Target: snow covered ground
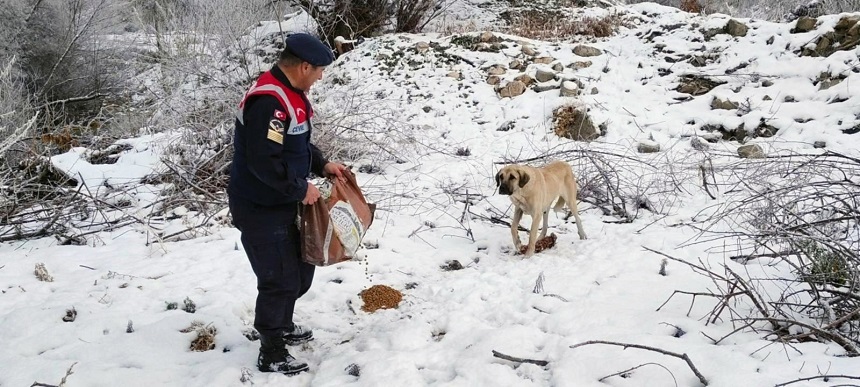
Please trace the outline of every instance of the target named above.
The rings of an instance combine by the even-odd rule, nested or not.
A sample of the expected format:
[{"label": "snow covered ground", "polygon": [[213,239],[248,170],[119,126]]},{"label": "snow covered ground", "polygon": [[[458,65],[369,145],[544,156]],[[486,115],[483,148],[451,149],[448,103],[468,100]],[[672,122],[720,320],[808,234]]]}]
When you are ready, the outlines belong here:
[{"label": "snow covered ground", "polygon": [[[89,246],[58,246],[53,238],[0,245],[0,386],[27,386],[35,382],[57,385],[74,363],[65,386],[228,386],[245,385],[382,386],[696,386],[700,381],[682,360],[647,351],[603,345],[570,346],[590,340],[622,341],[687,354],[711,386],[766,386],[821,374],[857,375],[858,359],[844,357],[841,346],[816,342],[785,345],[768,341],[753,331],[738,332],[716,345],[710,340],[731,334],[738,326],[729,321],[706,322],[716,300],[677,295],[658,310],[674,291],[710,292],[715,284],[683,265],[669,261],[665,276],[658,274],[662,258],[645,247],[691,262],[722,264],[753,274],[789,272],[788,268],[755,261],[745,266],[730,261],[717,242],[688,245],[699,233],[687,225],[704,209],[732,198],[728,191],[711,200],[691,171],[681,193],[654,192],[652,200],[662,204],[658,214],[642,210],[635,221],[625,224],[586,203],[579,205],[588,240],[578,240],[575,225],[550,214],[551,231],[558,235],[557,246],[527,259],[514,254],[508,227],[485,220],[495,214],[511,215],[508,198],[494,193],[493,177],[503,162],[586,148],[620,154],[643,161],[628,171],[650,186],[665,184],[667,165],[685,168],[707,157],[719,166],[739,163],[736,140],[716,142],[705,152],[692,148],[691,138],[713,136],[702,125],[756,128],[763,120],[780,130],[775,137],[749,139],[772,155],[787,152],[821,153],[828,149],[857,156],[859,134],[843,133],[860,123],[858,48],[823,57],[800,56],[795,53],[835,26],[840,16],[822,17],[815,31],[791,34],[793,25],[744,20],[750,30],[744,38],[721,33],[706,41],[699,29],[722,28],[729,18],[720,14],[704,18],[647,3],[589,13],[622,12],[629,25],[612,38],[586,43],[604,52],[588,59],[573,54],[574,43],[542,42],[501,34],[503,47],[497,52],[475,51],[439,34],[386,36],[367,40],[330,67],[314,91],[321,114],[360,105],[374,110],[365,122],[376,130],[387,122],[400,124],[384,136],[371,135],[380,146],[399,151],[394,155],[381,152],[353,164],[378,166],[382,172],[356,174],[369,199],[380,206],[365,241],[376,246],[362,250],[366,259],[318,269],[313,289],[297,304],[297,321],[314,329],[315,340],[291,352],[309,363],[312,371],[293,377],[260,373],[253,367],[259,344],[242,335],[252,329],[255,281],[234,228],[224,226],[212,235],[186,241],[159,243],[141,226],[98,235]],[[561,63],[559,79],[580,80],[586,92],[578,98],[597,125],[605,123],[606,135],[584,145],[552,134],[552,110],[573,100],[554,89],[501,99],[487,81],[487,67],[521,58],[523,42],[557,62],[528,66],[528,75]],[[133,145],[114,164],[89,165],[79,149],[54,158],[54,164],[84,178],[90,188],[142,177],[158,166],[159,136],[126,140]],[[400,308],[368,314],[360,310],[359,291],[375,284],[389,285],[405,293]],[[691,98],[675,90],[682,74],[710,75],[724,83],[707,94]],[[214,351],[189,351],[195,332],[180,332],[197,320],[217,329]],[[521,364],[493,357],[494,351],[521,358],[545,360],[549,365]],[[845,79],[826,90],[814,83],[823,71]],[[737,110],[711,109],[713,96],[742,104]],[[41,282],[32,274],[36,263],[44,263],[54,282]],[[657,154],[638,154],[635,147],[642,141],[661,145]],[[690,64],[685,55],[714,54],[702,68]],[[824,386],[841,380],[801,382],[793,386]],[[500,78],[502,85],[521,73],[509,68]],[[574,71],[568,64],[590,59],[592,66]],[[587,168],[587,159],[569,158],[575,170]],[[461,262],[463,270],[442,270],[452,259]],[[174,210],[177,225],[194,213]],[[78,313],[73,323],[61,320],[72,307]],[[181,309],[187,298],[197,306],[192,314]],[[599,378],[645,364],[640,368],[598,382]],[[153,192],[137,192],[137,200],[147,200]],[[815,141],[826,141],[826,149],[814,148]]]}]

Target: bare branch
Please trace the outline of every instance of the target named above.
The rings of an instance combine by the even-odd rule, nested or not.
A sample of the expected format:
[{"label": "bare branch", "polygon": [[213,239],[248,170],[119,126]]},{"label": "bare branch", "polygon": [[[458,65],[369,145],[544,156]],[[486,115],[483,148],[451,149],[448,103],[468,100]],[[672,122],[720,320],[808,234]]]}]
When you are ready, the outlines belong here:
[{"label": "bare branch", "polygon": [[646,350],[678,358],[684,360],[699,380],[704,386],[708,385],[707,379],[701,374],[687,354],[680,354],[653,347],[635,344],[623,343],[598,340],[592,340],[570,346],[570,348],[576,348],[588,345],[597,344],[601,344],[619,346],[626,348],[633,348]]},{"label": "bare branch", "polygon": [[497,351],[493,350],[492,352],[495,357],[515,362],[522,363],[526,363],[535,364],[541,366],[547,366],[550,362],[543,360],[537,360],[521,358],[515,357],[501,353]]}]

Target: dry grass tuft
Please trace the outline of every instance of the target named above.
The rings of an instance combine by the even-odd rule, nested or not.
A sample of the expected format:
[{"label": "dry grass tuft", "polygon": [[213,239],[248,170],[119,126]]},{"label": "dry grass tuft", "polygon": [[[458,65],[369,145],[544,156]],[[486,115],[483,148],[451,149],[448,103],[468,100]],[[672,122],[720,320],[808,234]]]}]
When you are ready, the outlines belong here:
[{"label": "dry grass tuft", "polygon": [[582,36],[603,38],[613,35],[623,23],[621,15],[615,13],[602,17],[586,17],[579,19],[574,19],[559,13],[534,11],[524,11],[509,15],[509,33],[527,38],[543,40],[557,40],[568,39],[575,36]]},{"label": "dry grass tuft", "polygon": [[215,337],[217,333],[217,329],[213,326],[211,324],[207,325],[200,321],[193,321],[189,327],[179,330],[183,333],[196,332],[197,336],[191,343],[190,348],[193,351],[201,352],[215,349]]}]

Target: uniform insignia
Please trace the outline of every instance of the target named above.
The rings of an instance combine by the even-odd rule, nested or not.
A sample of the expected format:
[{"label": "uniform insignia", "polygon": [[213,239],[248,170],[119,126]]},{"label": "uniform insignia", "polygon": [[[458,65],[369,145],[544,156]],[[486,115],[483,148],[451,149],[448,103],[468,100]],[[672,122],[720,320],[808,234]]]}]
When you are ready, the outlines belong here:
[{"label": "uniform insignia", "polygon": [[269,129],[267,135],[267,139],[268,139],[279,144],[283,145],[283,134]]},{"label": "uniform insignia", "polygon": [[286,120],[287,115],[283,112],[279,110],[276,109],[274,112],[274,117],[279,120],[283,121]]},{"label": "uniform insignia", "polygon": [[274,131],[280,134],[284,133],[284,126],[283,122],[277,119],[271,119],[269,125],[269,129],[270,131]]}]

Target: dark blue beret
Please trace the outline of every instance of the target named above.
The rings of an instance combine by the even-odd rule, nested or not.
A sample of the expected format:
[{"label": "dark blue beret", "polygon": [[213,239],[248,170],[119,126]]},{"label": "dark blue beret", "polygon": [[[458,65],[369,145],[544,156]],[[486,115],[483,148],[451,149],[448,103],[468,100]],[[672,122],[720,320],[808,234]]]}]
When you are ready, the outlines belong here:
[{"label": "dark blue beret", "polygon": [[295,33],[288,36],[285,40],[285,50],[287,50],[300,59],[314,66],[327,66],[333,62],[335,58],[333,51],[316,37],[306,33]]}]

